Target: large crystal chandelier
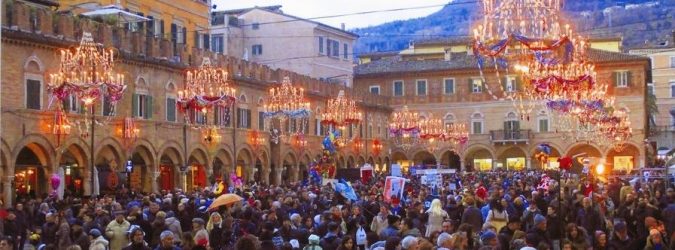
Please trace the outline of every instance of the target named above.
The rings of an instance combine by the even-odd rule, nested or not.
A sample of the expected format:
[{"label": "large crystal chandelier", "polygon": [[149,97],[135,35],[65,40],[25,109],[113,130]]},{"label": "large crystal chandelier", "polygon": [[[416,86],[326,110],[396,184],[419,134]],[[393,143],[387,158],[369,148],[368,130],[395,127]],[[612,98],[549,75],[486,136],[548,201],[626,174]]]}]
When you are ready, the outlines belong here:
[{"label": "large crystal chandelier", "polygon": [[358,124],[362,120],[363,114],[358,108],[355,101],[346,98],[344,94],[344,90],[340,90],[338,94],[337,98],[332,99],[328,100],[325,110],[321,115],[322,120],[321,121],[323,125],[343,126],[353,124]]},{"label": "large crystal chandelier", "polygon": [[[72,96],[83,103],[85,108],[91,109],[92,107],[100,98],[105,97],[110,113],[106,114],[107,117],[113,117],[115,113],[115,108],[117,103],[121,99],[126,88],[124,81],[124,75],[120,74],[114,72],[114,49],[104,49],[102,45],[94,42],[91,33],[87,32],[83,32],[82,38],[78,47],[71,49],[66,49],[60,50],[60,58],[59,71],[50,75],[50,81],[47,87],[50,92],[51,97],[58,100],[58,109],[62,110],[64,105],[59,105],[66,101]],[[84,120],[87,125],[89,125],[89,120]]]},{"label": "large crystal chandelier", "polygon": [[[200,124],[205,125],[209,124],[208,120],[209,114],[219,107],[225,107],[229,108],[235,99],[235,89],[229,84],[228,73],[226,70],[212,66],[209,58],[205,56],[200,67],[188,70],[186,76],[184,88],[178,92],[178,106],[180,111],[186,114],[185,117],[186,122],[192,124]],[[216,125],[215,120],[212,125]],[[225,113],[221,115],[229,115]]]},{"label": "large crystal chandelier", "polygon": [[350,138],[347,134],[347,127],[354,129],[354,125],[358,131],[358,126],[363,118],[363,114],[357,105],[355,101],[347,98],[344,93],[344,90],[340,90],[336,98],[328,100],[325,108],[321,116],[321,123],[324,125],[328,125],[340,131],[341,136],[336,139],[336,144],[339,150],[343,148],[354,138]]},{"label": "large crystal chandelier", "polygon": [[[272,141],[277,144],[281,138],[286,142],[291,138],[285,135],[285,123],[288,122],[290,128],[288,132],[292,135],[300,134],[304,134],[307,121],[311,111],[309,101],[305,100],[304,89],[299,87],[293,87],[289,77],[284,77],[280,87],[271,87],[265,100],[263,106],[263,115],[266,127],[271,126]],[[299,127],[297,121],[300,121]]]},{"label": "large crystal chandelier", "polygon": [[389,126],[389,131],[390,137],[395,140],[395,145],[404,149],[407,150],[417,145],[420,134],[419,113],[409,111],[407,106],[403,106],[402,110],[392,113]]}]

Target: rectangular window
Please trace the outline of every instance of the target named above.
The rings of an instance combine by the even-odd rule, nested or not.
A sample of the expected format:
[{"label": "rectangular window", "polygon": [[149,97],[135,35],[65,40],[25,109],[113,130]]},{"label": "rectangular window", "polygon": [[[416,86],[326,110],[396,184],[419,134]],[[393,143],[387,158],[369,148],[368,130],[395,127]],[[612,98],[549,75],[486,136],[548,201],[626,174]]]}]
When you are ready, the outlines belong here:
[{"label": "rectangular window", "polygon": [[63,109],[70,113],[81,113],[82,109],[81,108],[81,104],[78,100],[77,96],[75,95],[69,95],[67,99],[63,102],[64,106]]},{"label": "rectangular window", "polygon": [[671,56],[670,59],[670,66],[671,68],[675,68],[675,56]]},{"label": "rectangular window", "polygon": [[539,119],[539,132],[549,132],[549,120],[545,118],[543,119]]},{"label": "rectangular window", "polygon": [[675,98],[675,82],[670,82],[670,88],[671,94],[671,98]]},{"label": "rectangular window", "polygon": [[320,54],[324,54],[324,37],[320,36],[318,38],[318,42],[319,52]]},{"label": "rectangular window", "polygon": [[320,136],[321,134],[321,127],[320,120],[318,119],[314,119],[315,123],[315,134],[316,136]]},{"label": "rectangular window", "polygon": [[471,87],[472,93],[482,93],[483,85],[483,83],[481,79],[471,79]]},{"label": "rectangular window", "polygon": [[615,82],[615,86],[618,87],[628,87],[630,80],[630,72],[628,71],[617,71],[619,72],[614,72]]},{"label": "rectangular window", "polygon": [[260,25],[258,22],[254,22],[256,23],[252,23],[252,29],[254,30],[258,30]]},{"label": "rectangular window", "polygon": [[507,92],[515,92],[516,90],[516,78],[511,76],[507,76],[505,79],[505,81],[504,86],[505,84],[505,89],[503,89]]},{"label": "rectangular window", "polygon": [[238,128],[245,128],[250,129],[251,127],[251,119],[250,114],[251,116],[251,111],[250,109],[246,109],[238,108],[238,113],[237,117],[238,123],[237,121]]},{"label": "rectangular window", "polygon": [[455,90],[455,82],[454,78],[447,78],[445,79],[444,80],[444,94],[448,95],[450,94],[454,94]]},{"label": "rectangular window", "polygon": [[112,116],[112,105],[110,101],[110,97],[104,96],[103,98],[102,115],[105,116]]},{"label": "rectangular window", "polygon": [[369,89],[370,93],[378,95],[380,94],[380,87],[379,85],[377,86],[370,86]]},{"label": "rectangular window", "polygon": [[258,121],[258,130],[261,131],[265,131],[265,127],[264,112],[259,112]]},{"label": "rectangular window", "polygon": [[648,95],[654,95],[654,85],[653,83],[649,83],[647,86],[647,89]]},{"label": "rectangular window", "polygon": [[167,98],[166,101],[166,120],[170,122],[176,122],[176,99],[174,98]]},{"label": "rectangular window", "polygon": [[134,94],[132,101],[133,116],[136,117],[146,119],[151,119],[153,111],[152,112],[153,104],[153,100],[152,102],[153,97],[148,95],[142,94]]},{"label": "rectangular window", "polygon": [[230,112],[229,108],[225,107],[217,106],[215,107],[214,108],[214,124],[216,125],[228,127],[230,126],[230,116],[229,112]]},{"label": "rectangular window", "polygon": [[345,43],[343,45],[343,57],[344,59],[348,59],[348,45],[349,44]]},{"label": "rectangular window", "polygon": [[37,80],[28,79],[26,83],[26,107],[27,109],[31,109],[40,110],[41,108],[41,81]]},{"label": "rectangular window", "polygon": [[419,96],[423,96],[427,94],[427,81],[425,80],[417,80],[416,85],[416,94]]},{"label": "rectangular window", "polygon": [[161,37],[162,33],[163,20],[159,19],[153,21],[153,33],[155,37]]},{"label": "rectangular window", "polygon": [[220,54],[224,53],[224,43],[223,45],[224,39],[224,35],[222,34],[218,34],[220,35],[212,35],[211,40],[211,49],[213,52],[222,53]]},{"label": "rectangular window", "polygon": [[263,51],[263,48],[261,44],[257,44],[252,46],[252,54],[255,55],[262,55]]},{"label": "rectangular window", "polygon": [[327,55],[331,57],[336,57],[336,58],[340,56],[339,51],[340,42],[335,40],[329,39],[327,39]]},{"label": "rectangular window", "polygon": [[472,124],[472,134],[482,134],[482,121],[473,121]]},{"label": "rectangular window", "polygon": [[404,94],[404,82],[402,81],[394,81],[393,84],[393,95],[396,96],[403,96]]}]

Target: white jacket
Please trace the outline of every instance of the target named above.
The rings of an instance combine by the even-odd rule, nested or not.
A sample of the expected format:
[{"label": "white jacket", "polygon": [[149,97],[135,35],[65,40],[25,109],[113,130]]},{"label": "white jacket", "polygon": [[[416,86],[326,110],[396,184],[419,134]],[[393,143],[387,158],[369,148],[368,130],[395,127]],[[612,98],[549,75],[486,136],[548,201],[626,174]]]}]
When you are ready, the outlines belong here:
[{"label": "white jacket", "polygon": [[130,227],[130,223],[125,219],[121,224],[114,220],[107,225],[106,229],[105,234],[110,240],[110,249],[121,249],[129,244],[129,239],[127,235],[127,231],[128,231]]},{"label": "white jacket", "polygon": [[103,236],[99,236],[99,237],[93,240],[89,248],[89,250],[107,250],[109,247],[109,243]]}]

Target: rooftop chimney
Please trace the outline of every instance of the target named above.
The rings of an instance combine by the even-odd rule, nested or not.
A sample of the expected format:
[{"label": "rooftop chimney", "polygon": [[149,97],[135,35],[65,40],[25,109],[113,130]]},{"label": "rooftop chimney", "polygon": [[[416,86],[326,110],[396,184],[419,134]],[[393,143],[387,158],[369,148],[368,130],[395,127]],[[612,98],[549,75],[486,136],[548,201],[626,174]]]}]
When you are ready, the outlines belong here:
[{"label": "rooftop chimney", "polygon": [[449,61],[451,60],[451,56],[452,56],[451,50],[450,48],[446,48],[445,51],[444,55],[444,59],[445,61]]},{"label": "rooftop chimney", "polygon": [[345,23],[341,23],[341,29],[344,30],[345,30]]}]

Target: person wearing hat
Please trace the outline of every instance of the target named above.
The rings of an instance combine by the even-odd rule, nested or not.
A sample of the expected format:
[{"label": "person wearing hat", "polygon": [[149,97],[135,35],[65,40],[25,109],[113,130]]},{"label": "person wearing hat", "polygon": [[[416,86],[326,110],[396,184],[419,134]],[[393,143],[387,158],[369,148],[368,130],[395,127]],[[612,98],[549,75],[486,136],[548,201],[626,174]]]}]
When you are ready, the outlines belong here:
[{"label": "person wearing hat", "polygon": [[90,242],[88,250],[107,250],[109,246],[109,242],[103,237],[99,229],[94,228],[89,231],[88,234]]},{"label": "person wearing hat", "polygon": [[114,214],[116,218],[107,225],[105,230],[105,234],[110,241],[110,249],[121,249],[129,244],[128,236],[126,235],[131,225],[125,218],[125,214],[124,210],[117,210]]},{"label": "person wearing hat", "polygon": [[174,244],[174,240],[175,236],[173,232],[169,230],[166,230],[160,233],[160,242],[159,246],[156,247],[155,250],[179,250],[181,249]]},{"label": "person wearing hat", "polygon": [[547,222],[546,217],[540,214],[536,214],[534,218],[534,226],[527,233],[526,240],[529,246],[537,246],[541,243],[544,243],[551,247],[551,242],[548,235],[547,230]]},{"label": "person wearing hat", "polygon": [[609,242],[609,249],[637,249],[636,241],[629,236],[627,228],[626,223],[622,221],[618,221],[614,226],[614,231],[612,236]]},{"label": "person wearing hat", "polygon": [[209,244],[209,234],[205,228],[205,222],[203,219],[199,218],[194,218],[193,220],[192,218],[193,234],[194,235],[193,239],[196,244],[202,246],[208,246]]},{"label": "person wearing hat", "polygon": [[45,219],[46,223],[44,223],[41,227],[42,231],[41,232],[41,242],[46,245],[52,245],[56,243],[56,233],[58,230],[58,225],[56,222],[56,216],[54,213],[50,212],[45,215]]},{"label": "person wearing hat", "polygon": [[309,244],[302,249],[305,250],[323,250],[321,246],[319,244],[321,239],[320,238],[320,237],[314,234],[311,234],[308,238],[308,240]]},{"label": "person wearing hat", "polygon": [[520,218],[516,215],[512,215],[508,218],[508,222],[506,226],[501,228],[501,229],[498,234],[498,238],[501,246],[501,249],[509,249],[509,246],[515,232],[521,228],[521,223]]},{"label": "person wearing hat", "polygon": [[498,241],[497,236],[494,232],[490,231],[485,231],[487,232],[482,233],[480,237],[481,243],[481,244],[484,248],[486,246],[491,248],[492,249],[496,248],[499,246],[499,242]]}]

